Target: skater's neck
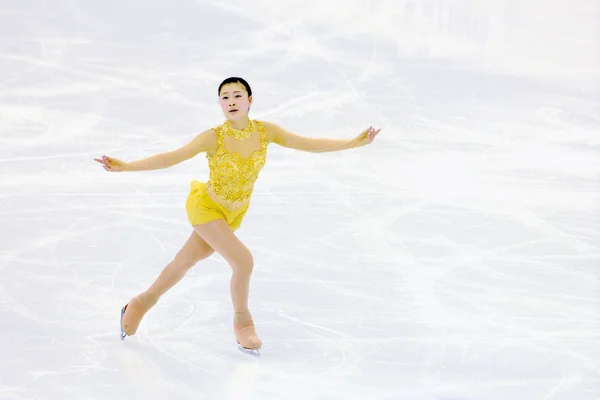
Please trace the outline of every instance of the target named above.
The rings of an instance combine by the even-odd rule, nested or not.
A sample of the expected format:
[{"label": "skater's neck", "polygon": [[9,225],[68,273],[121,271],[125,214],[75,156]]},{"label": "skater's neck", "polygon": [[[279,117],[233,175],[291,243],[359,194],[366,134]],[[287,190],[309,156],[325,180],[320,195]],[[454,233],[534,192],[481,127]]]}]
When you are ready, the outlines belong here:
[{"label": "skater's neck", "polygon": [[250,120],[248,116],[246,116],[246,117],[234,120],[229,119],[229,125],[233,128],[237,130],[243,130],[247,128],[250,122]]}]

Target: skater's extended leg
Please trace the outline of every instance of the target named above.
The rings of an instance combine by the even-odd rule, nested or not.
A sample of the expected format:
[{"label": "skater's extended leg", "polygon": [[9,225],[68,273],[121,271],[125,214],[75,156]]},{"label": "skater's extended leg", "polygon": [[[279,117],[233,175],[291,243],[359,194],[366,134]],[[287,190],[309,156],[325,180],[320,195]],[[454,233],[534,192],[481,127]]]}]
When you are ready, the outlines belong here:
[{"label": "skater's extended leg", "polygon": [[145,292],[140,295],[142,301],[146,306],[151,307],[156,304],[159,298],[183,278],[186,273],[195,265],[200,261],[212,255],[214,251],[196,232],[192,232],[187,241],[174,258],[163,270],[155,281]]},{"label": "skater's extended leg", "polygon": [[241,345],[247,348],[254,349],[260,348],[262,344],[255,332],[251,314],[248,309],[249,284],[254,265],[253,257],[250,251],[239,239],[223,219],[219,219],[203,224],[194,226],[195,230],[206,242],[210,247],[223,256],[232,268],[230,287],[234,311],[234,327],[236,338]]},{"label": "skater's extended leg", "polygon": [[136,296],[127,304],[122,321],[122,328],[126,335],[134,335],[143,317],[148,310],[156,304],[160,297],[182,279],[189,269],[194,266],[197,262],[210,256],[214,251],[194,230],[187,241],[174,258],[163,270],[153,284],[144,292]]}]

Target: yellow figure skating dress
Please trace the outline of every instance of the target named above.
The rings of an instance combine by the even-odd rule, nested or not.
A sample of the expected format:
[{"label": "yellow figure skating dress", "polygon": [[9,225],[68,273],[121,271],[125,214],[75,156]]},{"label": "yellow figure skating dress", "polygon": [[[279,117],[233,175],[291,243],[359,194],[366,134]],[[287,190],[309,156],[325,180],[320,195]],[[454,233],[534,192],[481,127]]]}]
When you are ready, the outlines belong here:
[{"label": "yellow figure skating dress", "polygon": [[[214,129],[216,133],[216,148],[214,153],[207,153],[210,177],[206,183],[195,180],[191,181],[191,189],[186,202],[186,209],[189,222],[193,225],[206,223],[218,219],[224,219],[233,231],[239,228],[248,208],[255,183],[261,170],[266,162],[267,138],[264,125],[256,119],[249,123],[247,128],[242,131],[235,130],[230,126],[228,121]],[[240,148],[239,152],[227,150],[226,141],[230,144],[232,148]],[[244,149],[248,155],[244,157]]]}]

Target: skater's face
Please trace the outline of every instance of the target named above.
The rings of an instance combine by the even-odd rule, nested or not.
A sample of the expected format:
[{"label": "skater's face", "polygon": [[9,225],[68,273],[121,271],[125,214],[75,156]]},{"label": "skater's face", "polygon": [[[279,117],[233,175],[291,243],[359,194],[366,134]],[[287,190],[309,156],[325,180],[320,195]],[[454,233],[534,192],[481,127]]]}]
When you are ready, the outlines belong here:
[{"label": "skater's face", "polygon": [[231,120],[234,120],[246,117],[250,108],[252,101],[252,97],[249,96],[244,86],[240,83],[232,83],[222,86],[220,93],[220,105],[225,117]]}]

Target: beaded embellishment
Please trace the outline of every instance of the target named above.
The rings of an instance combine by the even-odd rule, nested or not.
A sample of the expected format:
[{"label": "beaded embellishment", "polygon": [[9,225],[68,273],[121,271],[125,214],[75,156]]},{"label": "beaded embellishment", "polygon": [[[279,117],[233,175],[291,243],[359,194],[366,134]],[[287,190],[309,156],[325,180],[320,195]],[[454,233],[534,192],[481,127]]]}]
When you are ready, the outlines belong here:
[{"label": "beaded embellishment", "polygon": [[253,191],[255,181],[266,162],[267,139],[264,124],[258,121],[252,121],[252,125],[256,127],[256,131],[260,134],[260,147],[254,151],[247,157],[243,157],[237,152],[231,152],[225,148],[224,136],[227,129],[225,124],[215,128],[217,148],[215,154],[206,154],[209,160],[210,178],[207,187],[207,192],[213,200],[231,211],[239,208],[249,203],[250,197]]},{"label": "beaded embellishment", "polygon": [[234,138],[237,140],[245,140],[249,138],[256,129],[255,123],[251,119],[248,126],[242,130],[234,129],[227,120],[223,125],[223,129],[225,134]]}]

